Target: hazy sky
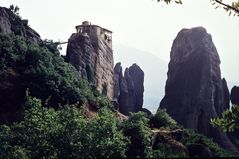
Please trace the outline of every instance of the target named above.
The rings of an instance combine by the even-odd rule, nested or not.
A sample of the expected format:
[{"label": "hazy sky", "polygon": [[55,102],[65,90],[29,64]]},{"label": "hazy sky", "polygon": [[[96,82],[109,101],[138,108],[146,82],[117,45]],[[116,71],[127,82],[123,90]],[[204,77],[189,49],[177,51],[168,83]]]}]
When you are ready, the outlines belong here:
[{"label": "hazy sky", "polygon": [[[20,6],[20,14],[24,19],[28,19],[30,26],[38,32],[43,39],[49,39],[67,41],[70,36],[75,30],[75,26],[86,20],[106,28],[113,31],[113,44],[119,43],[152,53],[164,60],[169,61],[169,55],[172,43],[178,32],[183,28],[189,28],[199,26],[204,26],[212,36],[220,56],[221,60],[221,68],[223,76],[229,81],[236,82],[239,86],[239,45],[238,41],[239,33],[239,17],[229,17],[227,13],[221,9],[213,9],[216,7],[211,5],[210,0],[183,0],[184,5],[157,3],[156,0],[1,0],[0,5],[8,7],[12,4]],[[113,52],[117,55],[117,49]]]}]

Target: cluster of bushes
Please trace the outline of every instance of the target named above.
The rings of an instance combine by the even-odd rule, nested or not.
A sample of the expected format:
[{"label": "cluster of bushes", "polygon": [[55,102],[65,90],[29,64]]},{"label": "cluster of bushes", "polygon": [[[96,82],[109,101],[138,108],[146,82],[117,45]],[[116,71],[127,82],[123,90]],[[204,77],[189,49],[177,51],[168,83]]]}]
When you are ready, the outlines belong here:
[{"label": "cluster of bushes", "polygon": [[77,104],[71,105],[67,105],[56,110],[49,107],[43,107],[43,103],[40,99],[30,96],[27,92],[26,101],[23,107],[23,120],[19,122],[8,125],[0,125],[0,158],[81,158],[102,158],[135,157],[140,158],[153,157],[154,152],[151,147],[151,131],[149,127],[149,120],[143,112],[133,113],[129,116],[127,120],[120,120],[116,117],[118,113],[107,107],[100,108],[96,114],[89,118],[85,115],[86,107]]},{"label": "cluster of bushes", "polygon": [[217,144],[210,138],[207,138],[206,136],[196,133],[194,130],[190,129],[184,129],[183,134],[181,141],[185,146],[187,146],[191,144],[199,144],[204,145],[204,146],[209,148],[212,152],[214,155],[214,157],[232,157],[233,155],[229,153],[229,152],[222,148]]},{"label": "cluster of bushes", "polygon": [[[19,122],[8,125],[0,125],[0,158],[84,158],[93,158],[102,157],[106,158],[131,157],[137,158],[174,157],[189,157],[188,154],[177,151],[172,148],[162,143],[157,146],[157,149],[152,150],[152,133],[149,125],[150,120],[143,112],[133,113],[129,116],[127,120],[119,120],[117,117],[117,113],[107,107],[103,107],[90,118],[85,116],[86,107],[77,104],[64,106],[56,110],[49,107],[43,107],[43,102],[39,99],[31,96],[27,93],[23,107],[23,120]],[[212,152],[217,155],[214,157],[229,156],[227,152],[214,143],[209,139],[190,130],[185,129],[181,141],[185,146],[199,142],[209,147]],[[45,105],[49,105],[47,102]]]},{"label": "cluster of bushes", "polygon": [[173,119],[167,114],[166,109],[163,109],[159,108],[154,116],[151,117],[150,122],[151,127],[154,128],[167,127],[173,129],[177,127],[177,122]]},{"label": "cluster of bushes", "polygon": [[5,125],[0,125],[0,158],[70,158],[74,158],[119,157],[126,157],[125,153],[129,144],[129,140],[122,132],[119,128],[119,121],[116,116],[116,113],[112,112],[112,110],[106,107],[100,109],[98,113],[91,118],[86,118],[84,115],[85,107],[77,108],[77,105],[68,105],[63,107],[58,110],[51,108],[42,107],[42,100],[26,95],[26,102],[24,105],[24,118],[21,122],[15,123],[9,126]]},{"label": "cluster of bushes", "polygon": [[77,102],[81,105],[89,101],[92,101],[99,105],[99,107],[107,105],[110,107],[112,106],[107,98],[101,95],[85,80],[81,78],[73,66],[65,62],[63,58],[61,57],[56,44],[50,41],[43,41],[39,44],[34,43],[14,34],[4,34],[0,33],[0,94],[1,110],[6,112],[19,110],[20,105],[24,103],[25,92],[28,88],[32,95],[43,100],[48,99],[49,104],[59,108],[59,105],[72,104]]}]

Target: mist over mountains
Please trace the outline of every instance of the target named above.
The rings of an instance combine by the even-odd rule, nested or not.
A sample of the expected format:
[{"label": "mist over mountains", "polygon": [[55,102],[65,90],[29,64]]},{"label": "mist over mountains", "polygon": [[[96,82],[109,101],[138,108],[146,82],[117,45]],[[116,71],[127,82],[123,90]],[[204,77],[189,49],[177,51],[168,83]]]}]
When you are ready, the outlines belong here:
[{"label": "mist over mountains", "polygon": [[167,75],[167,62],[148,52],[140,50],[118,43],[113,47],[114,49],[114,63],[120,62],[123,67],[123,69],[130,66],[134,63],[136,63],[141,67],[145,74],[144,85],[144,102],[143,107],[144,107],[155,113],[158,107],[160,102],[164,95],[164,89],[166,81]]}]

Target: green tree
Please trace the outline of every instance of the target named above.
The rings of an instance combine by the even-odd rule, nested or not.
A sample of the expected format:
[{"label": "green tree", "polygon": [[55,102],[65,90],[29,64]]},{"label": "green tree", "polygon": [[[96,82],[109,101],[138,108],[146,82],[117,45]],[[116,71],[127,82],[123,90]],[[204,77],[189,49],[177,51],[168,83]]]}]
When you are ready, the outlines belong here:
[{"label": "green tree", "polygon": [[64,60],[61,56],[57,48],[57,44],[49,40],[42,41],[41,43],[37,44],[27,40],[23,37],[12,34],[4,34],[0,33],[0,100],[1,106],[0,110],[13,112],[18,111],[22,104],[24,104],[24,98],[26,89],[29,89],[32,95],[43,100],[49,99],[49,105],[53,106],[58,109],[59,105],[72,104],[77,102],[81,105],[89,101],[90,101],[99,107],[105,106],[112,107],[112,105],[107,98],[97,92],[95,88],[89,84],[86,80],[82,79],[77,71],[71,64],[64,62]]},{"label": "green tree", "polygon": [[[208,138],[205,136],[201,134],[196,133],[194,130],[190,129],[183,129],[183,133],[182,136],[181,141],[183,145],[188,146],[192,144],[201,144],[209,148],[213,153],[215,158],[216,157],[232,157],[233,155],[229,152],[222,148],[210,138]],[[195,156],[190,156],[193,157],[197,157]]]},{"label": "green tree", "polygon": [[163,109],[159,108],[156,113],[152,118],[151,116],[150,123],[151,127],[157,128],[164,127],[168,127],[174,129],[172,128],[176,128],[177,124],[178,123],[167,114],[166,109]]},{"label": "green tree", "polygon": [[234,0],[236,1],[231,2],[231,4],[228,4],[222,0],[210,0],[212,3],[212,5],[216,5],[216,8],[220,8],[222,7],[227,13],[228,11],[230,16],[233,12],[234,14],[232,15],[236,16],[235,15],[239,16],[239,0]]},{"label": "green tree", "polygon": [[146,114],[142,112],[137,112],[139,113],[131,113],[128,119],[129,120],[126,120],[122,123],[121,128],[125,136],[129,137],[131,142],[128,147],[128,149],[126,153],[126,156],[130,158],[144,158],[149,157],[152,149],[151,148],[151,131],[149,127],[149,120],[150,119],[146,118]]},{"label": "green tree", "polygon": [[85,110],[83,106],[79,110],[76,105],[71,105],[65,106],[57,110],[50,108],[42,107],[42,100],[32,97],[27,94],[23,114],[24,116],[22,121],[18,123],[15,123],[9,126],[3,125],[0,126],[0,159],[11,158],[67,158],[92,158],[103,157],[107,158],[126,157],[127,146],[129,143],[129,139],[123,135],[122,131],[119,130],[118,126],[120,121],[117,119],[116,114],[106,107],[102,108],[91,118],[85,118]]},{"label": "green tree", "polygon": [[222,117],[220,118],[215,118],[211,119],[211,123],[213,126],[222,128],[223,130],[227,132],[234,131],[235,129],[239,129],[239,107],[238,105],[234,105],[229,109],[225,110],[222,114]]}]

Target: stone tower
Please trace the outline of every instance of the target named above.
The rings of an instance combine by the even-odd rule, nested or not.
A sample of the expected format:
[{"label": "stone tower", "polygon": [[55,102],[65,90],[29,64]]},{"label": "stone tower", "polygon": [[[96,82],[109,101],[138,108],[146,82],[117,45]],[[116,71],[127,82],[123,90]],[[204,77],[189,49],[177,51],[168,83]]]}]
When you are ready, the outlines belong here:
[{"label": "stone tower", "polygon": [[113,71],[114,63],[113,59],[112,40],[112,31],[108,30],[97,25],[92,25],[89,21],[85,21],[80,25],[76,26],[76,31],[78,32],[72,34],[68,42],[66,57],[66,61],[72,64],[78,71],[82,77],[86,79],[90,82],[93,83],[99,92],[106,95],[112,100],[113,94]]}]

